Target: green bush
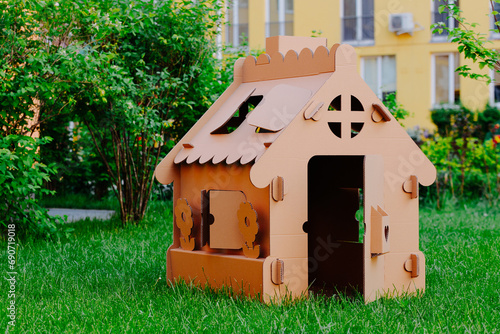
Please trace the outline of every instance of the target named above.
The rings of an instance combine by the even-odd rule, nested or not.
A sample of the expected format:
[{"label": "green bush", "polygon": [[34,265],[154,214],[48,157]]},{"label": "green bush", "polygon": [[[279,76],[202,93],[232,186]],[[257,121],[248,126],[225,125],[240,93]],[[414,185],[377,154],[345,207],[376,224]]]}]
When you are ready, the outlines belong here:
[{"label": "green bush", "polygon": [[0,138],[0,221],[3,230],[10,224],[16,224],[16,232],[21,235],[28,234],[39,236],[47,236],[58,232],[57,224],[62,219],[49,216],[46,209],[42,208],[37,202],[37,198],[44,194],[50,194],[49,190],[43,188],[43,182],[49,180],[50,175],[56,172],[52,165],[47,166],[39,161],[38,147],[47,143],[51,140],[47,138],[36,139],[27,136],[15,135],[10,135]]},{"label": "green bush", "polygon": [[437,134],[429,140],[425,140],[421,147],[437,168],[437,180],[432,187],[423,190],[422,195],[429,199],[436,200],[439,208],[445,200],[467,200],[485,198],[492,204],[497,204],[500,191],[500,174],[499,151],[500,147],[497,143],[499,132],[500,113],[498,109],[487,105],[484,111],[474,112],[461,105],[457,106],[444,106],[431,111],[431,117],[437,128]]},{"label": "green bush", "polygon": [[433,122],[437,127],[438,134],[443,137],[450,136],[454,138],[462,138],[475,137],[482,141],[491,137],[499,129],[494,126],[500,123],[500,110],[494,106],[487,105],[483,111],[474,112],[466,108],[462,105],[444,106],[431,110],[431,118]]},{"label": "green bush", "polygon": [[485,139],[491,138],[494,133],[498,132],[500,134],[498,131],[498,125],[500,122],[500,111],[498,108],[488,105],[487,104],[484,111],[478,114],[478,118],[477,121],[479,129],[482,135]]},{"label": "green bush", "polygon": [[398,102],[396,98],[396,92],[392,92],[394,93],[390,93],[385,97],[384,102],[384,104],[389,110],[399,123],[404,127],[403,121],[407,118],[412,116],[412,115],[409,111],[405,109],[403,105]]},{"label": "green bush", "polygon": [[[57,172],[47,184],[48,189],[56,191],[58,197],[65,197],[73,195],[79,195],[89,198],[95,198],[96,201],[100,201],[109,197],[109,191],[111,183],[106,172],[106,168],[99,154],[95,148],[88,130],[84,125],[78,122],[69,122],[68,118],[64,117],[60,117],[66,123],[60,122],[56,122],[57,119],[49,120],[42,125],[42,135],[54,138],[51,142],[43,146],[40,152],[41,158],[47,164],[54,164],[57,168]],[[106,152],[112,152],[112,147],[106,145]]]},{"label": "green bush", "polygon": [[467,136],[471,136],[476,126],[475,118],[477,117],[473,112],[462,105],[455,105],[453,106],[444,106],[431,110],[431,119],[437,127],[438,134],[443,137],[451,136],[456,137],[463,135]]},{"label": "green bush", "polygon": [[491,139],[483,142],[475,138],[459,139],[437,136],[424,142],[421,149],[434,164],[437,170],[437,180],[431,187],[422,189],[422,196],[427,200],[435,200],[440,208],[445,201],[450,199],[469,200],[484,198],[492,204],[498,204],[500,192],[500,148]]}]

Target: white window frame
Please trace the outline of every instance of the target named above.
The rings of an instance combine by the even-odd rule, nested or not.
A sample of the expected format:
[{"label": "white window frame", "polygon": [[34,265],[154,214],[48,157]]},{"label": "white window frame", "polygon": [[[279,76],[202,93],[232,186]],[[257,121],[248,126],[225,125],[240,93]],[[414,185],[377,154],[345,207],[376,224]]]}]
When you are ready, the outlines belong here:
[{"label": "white window frame", "polygon": [[[230,0],[225,2],[227,7],[228,6],[232,4],[233,4],[232,19],[231,26],[227,27],[230,21],[226,20],[226,35],[228,28],[232,30],[232,39],[231,43],[234,48],[236,48],[240,46],[240,40],[239,42],[240,37],[239,30],[239,0]],[[250,6],[250,2],[249,0],[248,6]],[[249,36],[246,36],[248,41]],[[227,37],[226,38],[226,42],[228,42]]]},{"label": "white window frame", "polygon": [[443,105],[442,103],[436,103],[436,67],[435,58],[438,56],[448,56],[448,77],[449,83],[448,102],[444,104],[444,105],[455,106],[455,69],[460,65],[455,63],[455,56],[456,52],[450,52],[448,53],[438,53],[432,54],[431,61],[431,104],[433,108],[435,108]]},{"label": "white window frame", "polygon": [[286,3],[287,3],[285,0],[284,8],[285,14],[294,14],[295,8],[294,0],[291,0],[293,5],[293,9],[291,9],[291,10],[286,7]]},{"label": "white window frame", "polygon": [[[449,35],[438,35],[431,32],[432,36],[431,37],[432,42],[448,42],[449,40]],[[431,2],[431,23],[434,24],[438,22],[434,22],[434,12],[435,14],[434,7],[434,3],[439,2],[444,3],[444,1],[434,0],[430,0]],[[452,17],[448,17],[448,25],[449,29],[451,29],[455,28],[455,21]],[[456,0],[447,0],[448,5],[449,4],[454,4]]]},{"label": "white window frame", "polygon": [[499,101],[495,101],[495,95],[494,97],[495,92],[494,88],[495,86],[494,78],[495,70],[490,69],[490,77],[492,81],[491,82],[489,85],[489,104],[498,108],[500,108],[500,99]]},{"label": "white window frame", "polygon": [[396,65],[395,72],[396,70],[396,88],[397,86],[397,64],[396,55],[391,54],[389,55],[367,56],[365,56],[361,57],[361,59],[360,70],[363,77],[363,80],[365,80],[364,76],[365,70],[365,64],[366,58],[371,57],[369,58],[375,57],[377,62],[377,90],[375,91],[374,92],[380,100],[383,100],[382,79],[382,73],[383,75],[382,66],[382,60],[384,56],[394,57]]},{"label": "white window frame", "polygon": [[[293,14],[294,16],[294,11],[287,10],[286,5],[286,0],[278,0],[278,15],[279,31],[279,35],[281,36],[285,35],[286,21],[286,14]],[[265,0],[265,34],[266,38],[270,36],[270,23],[277,23],[270,21],[270,0]]]},{"label": "white window frame", "polygon": [[[342,29],[341,33],[343,43],[348,43],[357,46],[366,46],[374,44],[375,34],[374,30],[374,39],[363,39],[363,25],[362,16],[363,16],[362,12],[363,0],[353,0],[356,2],[356,40],[343,40],[344,18],[344,1],[354,1],[352,0],[340,0],[341,25]],[[375,30],[375,12],[374,15],[374,25],[373,29]],[[374,7],[375,5],[375,0],[374,0]]]}]

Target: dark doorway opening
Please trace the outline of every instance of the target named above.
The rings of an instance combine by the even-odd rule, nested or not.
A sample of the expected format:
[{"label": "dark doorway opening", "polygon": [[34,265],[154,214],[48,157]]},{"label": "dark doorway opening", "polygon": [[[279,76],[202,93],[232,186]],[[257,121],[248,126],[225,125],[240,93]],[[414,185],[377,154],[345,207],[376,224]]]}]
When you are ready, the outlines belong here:
[{"label": "dark doorway opening", "polygon": [[304,225],[304,231],[308,233],[308,278],[311,291],[330,295],[341,292],[350,295],[363,292],[363,235],[364,229],[362,215],[363,202],[361,194],[363,189],[364,169],[364,156],[315,156],[308,162],[308,220]]}]

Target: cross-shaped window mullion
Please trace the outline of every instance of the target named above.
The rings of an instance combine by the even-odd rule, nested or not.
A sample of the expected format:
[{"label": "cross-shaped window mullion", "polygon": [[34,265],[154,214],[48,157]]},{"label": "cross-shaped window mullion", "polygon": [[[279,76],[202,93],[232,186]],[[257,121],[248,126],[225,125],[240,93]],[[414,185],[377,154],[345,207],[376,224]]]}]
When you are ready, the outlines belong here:
[{"label": "cross-shaped window mullion", "polygon": [[[340,124],[340,138],[344,140],[349,139],[356,135],[352,135],[352,123],[362,124],[365,120],[365,113],[358,111],[352,111],[352,100],[354,99],[358,106],[360,103],[358,99],[350,95],[342,95],[341,99],[341,103],[340,110],[336,110],[328,112],[327,119],[330,124]],[[339,136],[338,130],[336,131],[332,130],[336,136]]]}]

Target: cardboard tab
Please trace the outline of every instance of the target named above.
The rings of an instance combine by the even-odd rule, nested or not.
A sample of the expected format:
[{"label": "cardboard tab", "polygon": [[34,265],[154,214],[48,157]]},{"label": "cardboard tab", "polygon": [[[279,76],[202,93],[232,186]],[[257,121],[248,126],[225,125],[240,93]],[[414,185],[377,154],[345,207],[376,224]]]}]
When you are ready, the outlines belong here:
[{"label": "cardboard tab", "polygon": [[390,112],[382,105],[378,103],[373,103],[372,106],[375,109],[372,113],[372,120],[376,123],[383,121],[386,122],[392,121],[391,120]]},{"label": "cardboard tab", "polygon": [[315,121],[319,121],[322,113],[320,111],[324,104],[323,102],[317,103],[311,102],[305,110],[304,113],[304,119],[307,120],[311,119]]},{"label": "cardboard tab", "polygon": [[271,184],[271,191],[273,200],[277,202],[285,200],[284,199],[284,178],[279,176],[278,176],[273,179],[273,180]]},{"label": "cardboard tab", "polygon": [[405,192],[410,194],[410,198],[413,199],[419,198],[418,197],[419,188],[418,183],[418,177],[415,175],[411,175],[409,179],[403,183],[403,189]]},{"label": "cardboard tab", "polygon": [[419,276],[420,272],[420,259],[418,254],[410,254],[410,259],[406,260],[404,264],[404,268],[406,271],[411,273],[411,277],[414,278]]},{"label": "cardboard tab", "polygon": [[275,259],[271,264],[271,280],[273,284],[278,285],[283,284],[284,280],[284,261],[279,259]]}]

